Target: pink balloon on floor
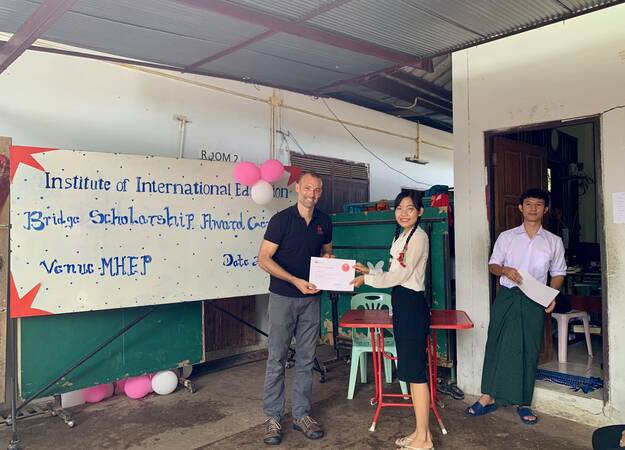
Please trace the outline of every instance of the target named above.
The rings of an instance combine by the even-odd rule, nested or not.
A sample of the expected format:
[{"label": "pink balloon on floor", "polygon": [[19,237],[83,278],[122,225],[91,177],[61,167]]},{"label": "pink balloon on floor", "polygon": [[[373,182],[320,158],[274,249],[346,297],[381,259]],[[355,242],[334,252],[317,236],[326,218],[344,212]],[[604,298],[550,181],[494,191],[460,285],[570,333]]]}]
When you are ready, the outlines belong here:
[{"label": "pink balloon on floor", "polygon": [[249,186],[253,185],[259,180],[261,175],[260,170],[256,164],[249,162],[241,162],[235,165],[234,172],[234,177],[237,182],[244,185]]},{"label": "pink balloon on floor", "polygon": [[99,402],[105,398],[109,387],[105,383],[101,385],[93,386],[85,388],[82,391],[83,397],[86,403],[95,403]]},{"label": "pink balloon on floor", "polygon": [[124,388],[125,393],[129,398],[136,399],[142,398],[152,392],[151,380],[148,375],[142,375],[144,376],[131,377],[127,379]]},{"label": "pink balloon on floor", "polygon": [[271,159],[273,160],[268,160],[263,163],[260,168],[261,178],[265,181],[272,183],[277,181],[281,179],[285,171],[283,164],[279,160]]}]

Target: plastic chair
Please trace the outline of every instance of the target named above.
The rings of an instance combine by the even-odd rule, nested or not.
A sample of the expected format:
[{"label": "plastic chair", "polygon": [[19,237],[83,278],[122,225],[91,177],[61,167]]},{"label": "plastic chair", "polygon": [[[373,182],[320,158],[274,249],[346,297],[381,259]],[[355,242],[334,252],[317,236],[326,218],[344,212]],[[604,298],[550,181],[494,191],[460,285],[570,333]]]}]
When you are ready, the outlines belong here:
[{"label": "plastic chair", "polygon": [[[358,369],[360,367],[360,373],[361,383],[367,383],[367,362],[366,353],[372,353],[371,338],[368,328],[364,333],[362,329],[352,328],[352,349],[350,375],[349,382],[347,399],[353,399]],[[362,293],[353,296],[351,300],[351,309],[385,309],[392,310],[390,295],[385,293]],[[397,355],[395,342],[391,332],[387,330],[392,336],[384,338],[384,348],[386,352],[396,357]],[[391,384],[392,380],[392,369],[391,360],[384,358],[384,367],[386,382]],[[403,394],[407,394],[407,387],[405,382],[400,381],[400,387]]]},{"label": "plastic chair", "polygon": [[587,349],[589,357],[593,357],[589,326],[589,314],[584,311],[579,311],[573,310],[566,313],[552,313],[552,317],[557,320],[558,328],[558,360],[561,364],[567,362],[568,330],[569,321],[573,319],[581,319],[583,323]]}]

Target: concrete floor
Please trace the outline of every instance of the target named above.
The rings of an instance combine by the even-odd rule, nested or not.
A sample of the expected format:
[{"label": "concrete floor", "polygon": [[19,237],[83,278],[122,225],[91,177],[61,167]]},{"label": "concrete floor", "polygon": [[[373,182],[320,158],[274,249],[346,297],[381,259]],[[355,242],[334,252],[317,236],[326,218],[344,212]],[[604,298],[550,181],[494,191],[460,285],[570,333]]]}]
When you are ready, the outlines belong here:
[{"label": "concrete floor", "polygon": [[[71,408],[77,425],[71,430],[58,418],[43,416],[28,418],[19,422],[19,435],[23,448],[33,449],[266,449],[272,448],[262,443],[264,417],[261,408],[262,388],[264,376],[264,361],[257,361],[224,370],[205,374],[193,378],[199,389],[194,395],[183,389],[167,396],[150,396],[142,400],[131,400],[123,396],[117,396],[97,404]],[[285,421],[283,442],[280,449],[395,449],[394,440],[411,430],[415,420],[409,408],[383,410],[376,433],[367,431],[374,411],[368,403],[373,393],[372,384],[358,385],[354,401],[346,400],[348,365],[339,364],[332,367],[326,383],[320,384],[315,374],[313,415],[326,427],[326,437],[318,441],[309,441],[288,426],[290,415]],[[490,450],[529,449],[557,449],[580,450],[590,448],[592,429],[580,424],[541,414],[541,422],[531,428],[521,424],[512,408],[505,408],[482,418],[467,418],[463,416],[464,402],[444,398],[446,406],[442,412],[449,434],[443,437],[435,422],[431,426],[436,449]],[[0,431],[0,447],[10,442],[10,427],[2,427]],[[389,390],[399,391],[396,383],[387,386]],[[327,348],[320,348],[320,354],[328,354]]]}]

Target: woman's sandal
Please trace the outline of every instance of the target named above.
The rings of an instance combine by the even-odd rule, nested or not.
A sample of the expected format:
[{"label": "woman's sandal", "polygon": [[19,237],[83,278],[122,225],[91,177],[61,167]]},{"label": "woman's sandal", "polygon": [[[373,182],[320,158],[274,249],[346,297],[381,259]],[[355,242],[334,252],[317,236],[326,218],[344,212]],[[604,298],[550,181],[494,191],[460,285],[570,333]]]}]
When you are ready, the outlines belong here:
[{"label": "woman's sandal", "polygon": [[404,437],[399,438],[395,441],[395,445],[399,447],[405,447],[408,442],[410,442],[409,436],[406,436]]},{"label": "woman's sandal", "polygon": [[418,447],[414,447],[407,445],[411,440],[410,441],[410,436],[405,436],[407,437],[398,438],[395,442],[396,445],[401,448],[398,450],[434,450],[434,447],[429,448],[427,449]]}]

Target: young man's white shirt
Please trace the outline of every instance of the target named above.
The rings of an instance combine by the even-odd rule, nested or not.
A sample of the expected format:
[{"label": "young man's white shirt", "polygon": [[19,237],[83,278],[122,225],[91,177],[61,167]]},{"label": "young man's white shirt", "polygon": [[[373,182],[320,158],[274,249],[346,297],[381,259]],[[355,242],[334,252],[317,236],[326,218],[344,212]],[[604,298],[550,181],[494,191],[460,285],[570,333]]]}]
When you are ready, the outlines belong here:
[{"label": "young man's white shirt", "polygon": [[[528,235],[523,224],[519,226],[502,232],[497,239],[489,263],[516,269],[525,269],[535,278],[543,284],[547,284],[548,273],[553,277],[566,275],[565,249],[561,238],[541,227],[531,240]],[[499,279],[501,286],[512,288],[518,285],[503,275]]]}]

